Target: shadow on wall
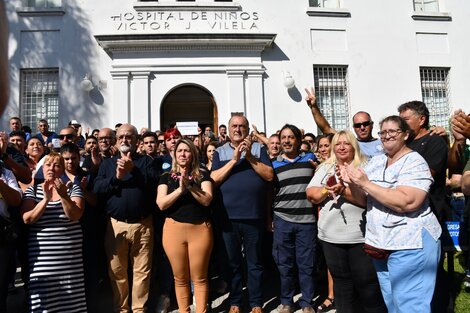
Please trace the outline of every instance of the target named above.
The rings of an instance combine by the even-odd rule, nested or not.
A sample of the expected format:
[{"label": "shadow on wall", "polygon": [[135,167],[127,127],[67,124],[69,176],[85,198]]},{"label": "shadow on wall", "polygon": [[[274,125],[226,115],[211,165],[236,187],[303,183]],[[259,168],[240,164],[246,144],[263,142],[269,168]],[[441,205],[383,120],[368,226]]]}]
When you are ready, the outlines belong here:
[{"label": "shadow on wall", "polygon": [[[10,77],[12,94],[9,103],[10,108],[2,118],[2,125],[9,119],[8,113],[15,112],[19,105],[20,71],[26,69],[59,68],[59,111],[58,128],[64,127],[70,119],[78,119],[82,122],[92,127],[102,127],[106,125],[97,125],[104,108],[100,108],[104,103],[104,96],[96,86],[91,92],[82,91],[81,83],[86,73],[97,74],[99,70],[97,44],[93,36],[90,17],[84,9],[78,6],[82,2],[62,0],[62,9],[66,14],[53,16],[41,15],[31,16],[18,14],[18,9],[21,5],[21,1],[6,1],[6,8],[10,31]],[[37,125],[28,125],[35,131]],[[94,85],[99,82],[93,81]]]},{"label": "shadow on wall", "polygon": [[[271,49],[264,50],[262,54],[262,57],[263,61],[287,61],[291,60],[289,58],[279,46],[275,43],[274,43]],[[302,95],[300,91],[298,90],[296,86],[287,89],[288,94],[291,99],[296,102],[301,102],[302,100]]]}]

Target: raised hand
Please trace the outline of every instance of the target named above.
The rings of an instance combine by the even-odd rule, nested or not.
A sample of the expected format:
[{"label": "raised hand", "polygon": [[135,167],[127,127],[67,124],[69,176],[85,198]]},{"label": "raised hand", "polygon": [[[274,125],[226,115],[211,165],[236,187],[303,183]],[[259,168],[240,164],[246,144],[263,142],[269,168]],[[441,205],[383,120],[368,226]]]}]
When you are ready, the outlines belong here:
[{"label": "raised hand", "polygon": [[121,180],[125,177],[125,175],[129,173],[133,170],[134,166],[131,156],[131,152],[130,151],[122,154],[121,158],[117,160],[116,177]]},{"label": "raised hand", "polygon": [[250,137],[248,135],[240,145],[244,145],[245,157],[249,157],[252,156],[251,151],[252,141]]},{"label": "raised hand", "polygon": [[52,180],[46,180],[43,185],[43,191],[44,199],[48,201],[52,198],[53,191],[54,187],[54,181]]},{"label": "raised hand", "polygon": [[55,180],[51,181],[53,185],[53,186],[61,198],[67,197],[68,195],[68,188],[60,178],[56,178]]},{"label": "raised hand", "polygon": [[86,190],[86,188],[88,183],[88,179],[85,175],[81,180],[80,183],[80,187],[82,190]]},{"label": "raised hand", "polygon": [[97,147],[92,147],[90,150],[91,159],[93,164],[98,165],[101,163],[102,159],[99,152],[99,148]]},{"label": "raised hand", "polygon": [[[342,173],[347,176],[348,183],[351,183],[356,185],[360,187],[363,187],[369,180],[365,172],[362,168],[355,168],[351,165],[346,165],[346,169]],[[346,182],[345,176],[342,177],[344,178]]]},{"label": "raised hand", "polygon": [[316,100],[317,100],[315,95],[315,91],[313,87],[310,87],[310,90],[309,88],[305,88],[307,95],[305,99],[306,100],[309,107],[315,106],[316,104]]},{"label": "raised hand", "polygon": [[462,135],[467,138],[470,138],[470,116],[469,116],[462,111],[460,111],[455,114],[454,115],[452,119],[452,130]]},{"label": "raised hand", "polygon": [[8,134],[7,136],[6,132],[1,131],[0,134],[0,147],[1,153],[5,153],[7,148],[8,142]]}]

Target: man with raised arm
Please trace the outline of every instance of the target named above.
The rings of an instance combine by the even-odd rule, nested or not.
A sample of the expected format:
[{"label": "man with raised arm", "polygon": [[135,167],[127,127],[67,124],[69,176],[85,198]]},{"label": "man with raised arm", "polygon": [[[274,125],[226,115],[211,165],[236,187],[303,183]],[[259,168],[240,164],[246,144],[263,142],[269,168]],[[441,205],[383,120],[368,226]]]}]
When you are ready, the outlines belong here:
[{"label": "man with raised arm", "polygon": [[[353,117],[353,128],[360,146],[362,153],[366,155],[369,159],[373,156],[383,154],[383,150],[381,142],[378,138],[374,138],[372,134],[374,122],[373,122],[369,113],[362,111],[358,111]],[[306,88],[305,90],[307,94],[306,98],[307,104],[311,110],[314,120],[318,127],[324,134],[335,133],[338,131],[331,127],[329,123],[321,112],[317,104],[317,101],[313,87],[310,90]]]}]

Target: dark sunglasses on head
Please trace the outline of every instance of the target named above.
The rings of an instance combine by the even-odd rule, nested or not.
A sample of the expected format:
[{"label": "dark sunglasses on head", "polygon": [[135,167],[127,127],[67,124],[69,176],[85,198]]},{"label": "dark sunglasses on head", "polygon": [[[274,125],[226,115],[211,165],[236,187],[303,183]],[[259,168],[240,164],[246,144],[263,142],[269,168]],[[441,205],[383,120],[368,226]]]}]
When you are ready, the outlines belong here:
[{"label": "dark sunglasses on head", "polygon": [[355,128],[359,128],[363,126],[366,127],[371,125],[373,123],[370,121],[364,121],[366,122],[358,123],[354,123],[353,126]]},{"label": "dark sunglasses on head", "polygon": [[69,139],[73,139],[74,137],[74,135],[72,134],[60,134],[59,137],[61,139],[66,139],[64,138]]}]

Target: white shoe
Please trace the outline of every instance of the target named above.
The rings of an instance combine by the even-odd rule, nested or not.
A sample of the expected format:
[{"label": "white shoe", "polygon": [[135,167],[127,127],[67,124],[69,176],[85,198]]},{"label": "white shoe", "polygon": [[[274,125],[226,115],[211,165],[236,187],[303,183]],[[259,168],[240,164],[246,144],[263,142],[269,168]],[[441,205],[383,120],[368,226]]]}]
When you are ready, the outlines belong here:
[{"label": "white shoe", "polygon": [[168,295],[163,295],[165,294],[161,295],[160,296],[158,300],[156,309],[156,313],[167,313],[170,305],[170,299]]}]

